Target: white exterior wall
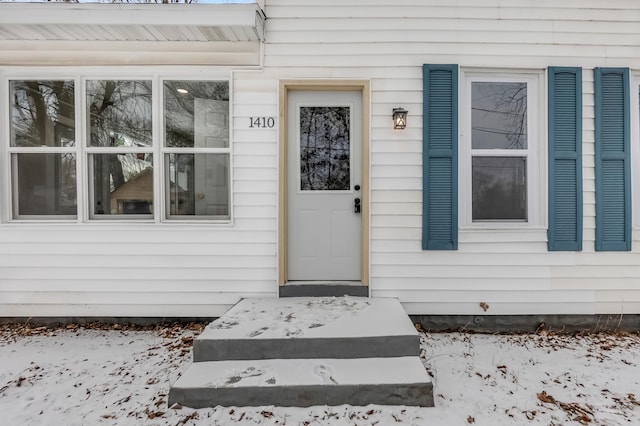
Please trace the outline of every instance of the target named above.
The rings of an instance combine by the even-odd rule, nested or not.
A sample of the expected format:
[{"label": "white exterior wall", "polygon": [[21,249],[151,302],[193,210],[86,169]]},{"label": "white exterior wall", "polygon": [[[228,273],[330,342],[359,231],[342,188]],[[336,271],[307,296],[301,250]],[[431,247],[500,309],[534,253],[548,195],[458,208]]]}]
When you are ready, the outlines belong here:
[{"label": "white exterior wall", "polygon": [[[276,129],[251,132],[240,124],[248,114],[276,115],[271,94],[265,101],[265,95],[243,83],[238,91],[233,85],[232,70],[209,72],[198,70],[198,74],[188,67],[183,69],[171,68],[170,80],[182,72],[194,78],[219,78],[226,74],[231,81],[232,134],[232,223],[149,223],[145,221],[121,221],[74,223],[6,223],[0,224],[0,317],[51,316],[208,317],[219,316],[242,297],[276,297],[277,247],[277,166]],[[53,70],[30,70],[32,76],[47,77]],[[3,189],[8,187],[8,172],[3,170]],[[4,117],[1,126],[4,140],[8,134]],[[145,69],[138,66],[136,75],[145,75]],[[158,68],[149,68],[148,75],[154,75]],[[8,204],[8,198],[3,194],[3,204]],[[4,220],[11,213],[4,209]],[[156,169],[162,166],[156,162]]]},{"label": "white exterior wall", "polygon": [[[263,69],[233,71],[232,127],[233,221],[230,225],[182,224],[48,224],[0,223],[0,316],[217,316],[241,297],[257,296],[276,297],[277,284],[278,129],[247,129],[249,117],[278,115],[278,79],[371,79],[371,242],[370,286],[372,296],[398,296],[410,314],[545,314],[640,313],[640,229],[635,221],[633,252],[594,253],[595,224],[593,68],[600,66],[631,67],[632,73],[640,71],[640,11],[636,0],[536,0],[466,0],[455,2],[436,0],[405,0],[400,3],[381,0],[268,0]],[[547,252],[545,229],[524,232],[460,230],[458,251],[422,251],[422,65],[426,63],[456,63],[462,68],[544,70],[549,66],[579,66],[583,68],[583,117],[584,243],[582,252]],[[402,133],[391,129],[391,110],[399,105],[409,110],[408,127]],[[479,306],[481,301],[491,306],[486,313]],[[541,143],[546,144],[546,133],[541,131]],[[632,118],[632,126],[639,124],[637,115]],[[639,99],[632,89],[632,104]],[[546,157],[541,162],[546,176]],[[633,187],[637,200],[640,188]]]},{"label": "white exterior wall", "polygon": [[[399,2],[356,0],[312,1],[268,0],[264,78],[371,78],[371,296],[398,296],[410,314],[547,314],[640,313],[640,233],[636,225],[632,252],[595,252],[594,118],[593,67],[616,66],[640,70],[640,9],[634,0],[597,1],[546,0],[534,2],[519,0],[472,0],[453,2],[414,0]],[[548,66],[579,66],[583,68],[583,147],[584,211],[583,252],[547,252],[546,229],[524,231],[459,229],[458,251],[422,251],[422,64],[458,64],[462,69],[529,70],[544,72]],[[400,105],[409,111],[407,130],[399,132],[391,129],[391,110]],[[546,144],[546,126],[540,128],[538,143]],[[546,183],[546,156],[539,159]],[[638,102],[637,91],[632,89],[632,103]],[[539,100],[544,104],[542,120],[546,119],[546,99]],[[490,306],[486,313],[479,306],[482,301]],[[541,188],[544,200],[547,194],[546,185]],[[634,115],[632,127],[639,121]],[[546,204],[541,213],[546,217]]]}]

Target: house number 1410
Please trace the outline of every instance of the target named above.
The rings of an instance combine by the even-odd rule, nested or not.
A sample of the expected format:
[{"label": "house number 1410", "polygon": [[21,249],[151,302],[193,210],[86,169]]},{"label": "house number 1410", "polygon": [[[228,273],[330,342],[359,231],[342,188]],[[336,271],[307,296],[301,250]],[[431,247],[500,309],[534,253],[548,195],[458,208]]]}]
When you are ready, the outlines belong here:
[{"label": "house number 1410", "polygon": [[249,128],[273,128],[275,125],[275,118],[273,117],[266,117],[262,116],[264,117],[250,117],[250,123]]}]

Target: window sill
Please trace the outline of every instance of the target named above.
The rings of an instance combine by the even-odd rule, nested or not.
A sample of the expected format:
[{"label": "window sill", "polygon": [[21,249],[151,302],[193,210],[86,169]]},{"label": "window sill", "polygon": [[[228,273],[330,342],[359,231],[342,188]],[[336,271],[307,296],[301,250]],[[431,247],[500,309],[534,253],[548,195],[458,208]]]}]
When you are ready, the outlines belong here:
[{"label": "window sill", "polygon": [[459,243],[519,243],[547,243],[547,228],[539,226],[521,226],[517,227],[492,224],[492,227],[479,227],[475,226],[471,227],[459,227]]}]

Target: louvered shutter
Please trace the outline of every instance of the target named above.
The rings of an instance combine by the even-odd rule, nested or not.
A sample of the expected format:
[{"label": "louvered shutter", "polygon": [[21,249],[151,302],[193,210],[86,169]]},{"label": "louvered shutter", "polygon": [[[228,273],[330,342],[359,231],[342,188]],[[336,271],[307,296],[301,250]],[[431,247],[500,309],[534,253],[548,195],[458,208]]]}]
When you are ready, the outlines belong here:
[{"label": "louvered shutter", "polygon": [[457,185],[458,115],[458,65],[423,65],[423,234],[422,245],[424,250],[456,250],[458,237],[457,222]]},{"label": "louvered shutter", "polygon": [[582,251],[582,227],[583,223],[582,204],[582,77],[581,68],[557,67],[550,67],[548,71],[548,132],[549,154],[549,210],[548,251]]},{"label": "louvered shutter", "polygon": [[595,157],[596,213],[596,232],[595,249],[599,251],[631,251],[630,142],[629,108],[630,104],[629,73],[628,68],[596,68],[594,72],[595,94]]}]

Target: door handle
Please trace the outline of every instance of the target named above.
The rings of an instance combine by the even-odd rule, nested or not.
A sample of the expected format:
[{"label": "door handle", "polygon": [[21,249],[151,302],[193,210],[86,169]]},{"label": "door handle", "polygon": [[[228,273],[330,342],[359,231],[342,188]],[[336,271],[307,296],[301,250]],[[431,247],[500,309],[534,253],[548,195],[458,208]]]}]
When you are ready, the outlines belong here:
[{"label": "door handle", "polygon": [[361,202],[360,198],[355,198],[354,201],[354,212],[357,214],[361,213]]}]

